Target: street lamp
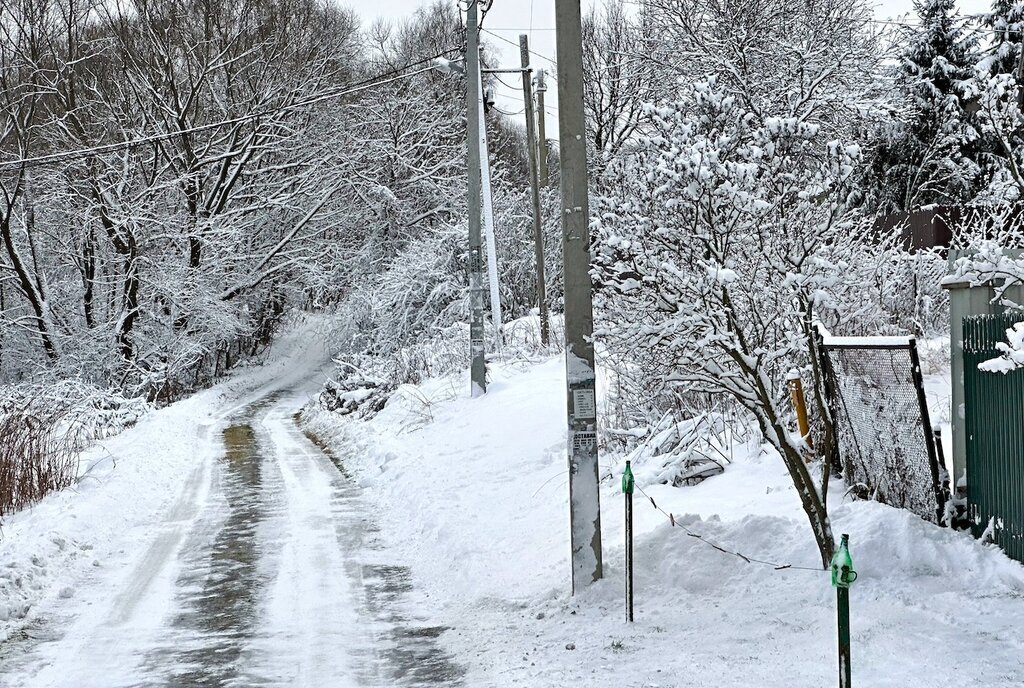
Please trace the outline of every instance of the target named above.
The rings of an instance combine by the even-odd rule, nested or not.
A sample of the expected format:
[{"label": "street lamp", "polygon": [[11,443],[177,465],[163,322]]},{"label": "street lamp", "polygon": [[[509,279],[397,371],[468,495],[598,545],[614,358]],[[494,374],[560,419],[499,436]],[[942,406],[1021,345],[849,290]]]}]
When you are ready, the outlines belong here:
[{"label": "street lamp", "polygon": [[438,57],[433,59],[433,66],[440,71],[446,74],[452,74],[465,75],[465,67],[463,61],[459,60],[449,60],[442,57]]}]

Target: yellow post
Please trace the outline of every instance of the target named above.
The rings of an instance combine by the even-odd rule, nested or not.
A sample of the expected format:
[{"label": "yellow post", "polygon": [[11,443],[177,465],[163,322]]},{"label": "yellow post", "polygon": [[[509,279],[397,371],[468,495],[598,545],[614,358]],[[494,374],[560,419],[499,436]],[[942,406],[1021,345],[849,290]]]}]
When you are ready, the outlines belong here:
[{"label": "yellow post", "polygon": [[793,406],[796,413],[799,433],[809,447],[813,447],[810,431],[806,405],[799,372],[794,369],[789,372],[787,376],[787,384],[790,394]]}]

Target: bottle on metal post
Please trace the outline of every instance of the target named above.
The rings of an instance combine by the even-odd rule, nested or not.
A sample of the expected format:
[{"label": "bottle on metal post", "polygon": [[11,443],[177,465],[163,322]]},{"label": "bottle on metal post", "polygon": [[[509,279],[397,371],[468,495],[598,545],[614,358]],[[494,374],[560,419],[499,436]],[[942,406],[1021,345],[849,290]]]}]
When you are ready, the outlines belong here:
[{"label": "bottle on metal post", "polygon": [[832,584],[837,591],[839,684],[840,688],[851,688],[851,661],[850,630],[849,587],[857,578],[857,574],[854,570],[849,548],[849,534],[844,534],[831,562],[831,570]]}]

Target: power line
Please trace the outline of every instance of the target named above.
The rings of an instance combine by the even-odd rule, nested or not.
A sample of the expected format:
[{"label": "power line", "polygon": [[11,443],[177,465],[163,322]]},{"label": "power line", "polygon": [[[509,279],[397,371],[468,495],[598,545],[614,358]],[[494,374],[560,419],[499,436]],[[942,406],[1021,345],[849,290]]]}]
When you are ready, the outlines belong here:
[{"label": "power line", "polygon": [[[481,31],[494,37],[517,48],[519,47],[517,43],[496,33],[489,29],[481,29]],[[550,63],[551,65],[556,66],[555,60],[543,54],[537,52],[531,49],[529,52],[534,55],[543,59]],[[550,76],[554,77],[554,73]]]},{"label": "power line", "polygon": [[516,117],[525,113],[525,107],[521,109],[516,112],[507,112],[503,110],[495,105],[491,105],[490,107],[497,112],[505,116],[512,117]]},{"label": "power line", "polygon": [[430,62],[457,50],[452,47],[433,56],[394,69],[364,80],[344,89],[327,92],[307,99],[277,106],[237,117],[184,129],[83,149],[66,151],[28,158],[23,158],[0,162],[0,169],[15,166],[30,167],[44,165],[69,159],[127,149],[139,145],[166,140],[185,134],[197,133],[214,129],[243,123],[273,114],[356,93],[430,71],[434,69],[433,65],[408,73],[402,73],[407,69]]},{"label": "power line", "polygon": [[[515,90],[519,87],[508,84],[501,76],[497,74],[493,74],[496,81],[497,81],[507,88]],[[525,74],[521,78],[529,78]]]},{"label": "power line", "polygon": [[[860,19],[854,23],[863,23],[911,28],[923,28],[926,24],[907,20],[887,19]],[[523,32],[528,30],[532,32],[537,31],[554,32],[556,28],[544,27],[519,28],[513,27],[489,27],[488,33],[496,31],[517,32]],[[981,26],[967,26],[966,29],[974,33],[993,34],[998,35],[1006,33],[1016,33],[1016,31],[1007,29],[999,29]],[[975,14],[977,15],[959,15],[959,19],[969,22],[985,18],[987,15]],[[541,55],[545,59],[551,60],[545,56]]]}]

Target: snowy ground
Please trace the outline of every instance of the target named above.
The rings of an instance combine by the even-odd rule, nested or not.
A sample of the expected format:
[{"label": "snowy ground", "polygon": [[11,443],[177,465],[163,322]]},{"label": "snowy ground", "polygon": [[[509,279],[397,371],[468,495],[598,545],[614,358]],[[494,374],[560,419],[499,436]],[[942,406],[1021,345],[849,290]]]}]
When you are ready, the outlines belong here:
[{"label": "snowy ground", "polygon": [[[825,573],[814,569],[818,555],[780,459],[755,444],[738,445],[726,472],[692,488],[640,485],[682,525],[675,527],[642,496],[637,496],[636,624],[624,624],[622,602],[622,496],[618,493],[617,465],[604,465],[603,516],[606,578],[574,599],[569,593],[562,359],[493,366],[490,391],[481,399],[467,399],[468,379],[436,380],[407,389],[371,422],[344,420],[307,406],[304,424],[331,450],[327,456],[298,431],[291,418],[320,384],[325,355],[313,322],[294,327],[272,363],[153,415],[89,453],[82,484],[8,520],[0,547],[0,686],[277,685],[324,686],[599,686],[818,687],[835,685],[834,594]],[[859,686],[1019,686],[1024,675],[1024,569],[994,548],[876,503],[844,503],[838,484],[829,496],[836,532],[849,532],[859,578],[852,592],[854,674]],[[686,531],[759,559],[795,566],[780,570],[720,553]],[[941,405],[941,371],[935,372],[932,398]]]},{"label": "snowy ground", "polygon": [[[602,495],[606,579],[575,599],[568,595],[567,489],[563,447],[564,381],[560,358],[534,366],[492,367],[493,382],[485,398],[468,399],[468,380],[435,381],[408,390],[371,422],[342,421],[311,408],[305,413],[308,428],[327,438],[377,508],[385,538],[406,555],[416,584],[428,594],[451,631],[441,636],[468,669],[467,686],[500,686],[826,686],[835,684],[834,593],[825,572],[754,565],[721,553],[688,535],[640,497],[637,502],[636,624],[623,623],[622,500],[615,477],[607,480]],[[907,513],[873,503],[844,503],[838,484],[829,497],[836,532],[849,533],[859,579],[852,592],[854,677],[858,684],[874,686],[1019,686],[1024,678],[1024,568],[965,534],[937,528]],[[647,487],[647,492],[690,530],[750,557],[813,568],[818,560],[809,529],[780,459],[755,445],[739,449],[725,473],[693,488]]]},{"label": "snowy ground", "polygon": [[8,521],[0,548],[0,686],[63,686],[109,688],[117,686],[410,686],[407,676],[435,686],[460,675],[461,670],[436,644],[441,630],[419,618],[428,605],[411,585],[401,558],[381,547],[374,518],[361,493],[297,427],[292,416],[320,386],[327,357],[314,320],[298,323],[271,364],[239,375],[231,382],[156,413],[86,456],[86,478],[77,489],[54,495]]}]

